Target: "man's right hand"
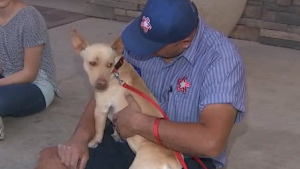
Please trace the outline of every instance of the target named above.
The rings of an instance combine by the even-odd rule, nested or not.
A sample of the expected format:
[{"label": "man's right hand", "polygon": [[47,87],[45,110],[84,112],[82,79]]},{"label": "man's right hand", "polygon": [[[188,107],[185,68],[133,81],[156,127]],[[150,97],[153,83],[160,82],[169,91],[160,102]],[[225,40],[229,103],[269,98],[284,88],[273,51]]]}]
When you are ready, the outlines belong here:
[{"label": "man's right hand", "polygon": [[88,145],[86,142],[74,139],[70,139],[70,140],[64,143],[58,145],[58,153],[61,161],[67,168],[72,169],[84,169],[89,158],[89,152]]}]

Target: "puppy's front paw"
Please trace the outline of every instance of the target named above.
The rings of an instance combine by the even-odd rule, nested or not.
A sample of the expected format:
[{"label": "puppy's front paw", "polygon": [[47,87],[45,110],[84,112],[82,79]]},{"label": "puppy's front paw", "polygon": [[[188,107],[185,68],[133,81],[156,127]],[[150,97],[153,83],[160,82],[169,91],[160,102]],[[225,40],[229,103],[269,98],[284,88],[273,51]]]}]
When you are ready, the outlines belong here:
[{"label": "puppy's front paw", "polygon": [[88,147],[92,148],[96,148],[98,145],[99,144],[102,142],[102,135],[98,135],[100,136],[96,136],[89,142]]},{"label": "puppy's front paw", "polygon": [[91,148],[96,148],[98,146],[98,142],[94,139],[92,140],[88,143],[88,147]]}]

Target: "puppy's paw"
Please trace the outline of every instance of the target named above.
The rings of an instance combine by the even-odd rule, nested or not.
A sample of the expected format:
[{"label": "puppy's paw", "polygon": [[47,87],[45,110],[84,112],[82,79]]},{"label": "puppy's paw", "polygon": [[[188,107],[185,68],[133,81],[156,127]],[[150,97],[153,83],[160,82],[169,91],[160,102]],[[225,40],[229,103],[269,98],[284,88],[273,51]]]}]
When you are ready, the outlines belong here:
[{"label": "puppy's paw", "polygon": [[93,139],[94,140],[92,140],[88,143],[88,147],[91,148],[96,148],[98,146],[98,142]]},{"label": "puppy's paw", "polygon": [[89,142],[88,147],[92,148],[96,148],[98,145],[99,144],[102,142],[102,136],[97,136],[99,137],[96,136]]}]

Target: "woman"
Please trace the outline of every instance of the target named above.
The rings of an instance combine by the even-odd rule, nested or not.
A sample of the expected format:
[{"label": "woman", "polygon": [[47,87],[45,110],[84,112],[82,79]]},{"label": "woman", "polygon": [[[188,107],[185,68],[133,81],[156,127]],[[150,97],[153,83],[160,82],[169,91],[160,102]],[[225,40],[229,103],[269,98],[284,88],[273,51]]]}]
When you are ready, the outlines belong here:
[{"label": "woman", "polygon": [[[0,123],[2,123],[1,117],[22,117],[40,112],[49,106],[53,101],[55,94],[59,94],[59,90],[57,86],[55,72],[55,67],[51,52],[51,49],[46,25],[44,19],[38,11],[34,7],[25,5],[25,4],[16,0],[0,0]],[[3,137],[3,124],[0,124],[0,138]]]}]

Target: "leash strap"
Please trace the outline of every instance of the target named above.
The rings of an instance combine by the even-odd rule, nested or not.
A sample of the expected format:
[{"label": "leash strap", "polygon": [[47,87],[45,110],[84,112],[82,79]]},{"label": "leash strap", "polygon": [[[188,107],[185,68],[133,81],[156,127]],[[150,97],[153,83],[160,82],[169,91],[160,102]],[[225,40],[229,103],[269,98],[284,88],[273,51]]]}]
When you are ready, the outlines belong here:
[{"label": "leash strap", "polygon": [[[112,72],[115,76],[121,85],[125,88],[135,93],[136,93],[148,101],[156,108],[160,111],[163,116],[164,119],[169,121],[169,119],[162,109],[155,101],[145,94],[139,90],[127,84],[122,80],[120,79],[119,74],[117,71],[122,65],[124,63],[124,59],[122,56],[115,66],[114,70]],[[162,146],[163,146],[163,144],[159,137],[158,129],[159,121],[161,119],[157,118],[155,121],[153,129],[154,129],[154,134],[157,142]],[[175,155],[184,169],[188,169],[183,157],[179,152],[175,151],[174,150]],[[193,157],[202,167],[203,169],[207,169],[207,168],[204,164],[199,158],[195,157]]]},{"label": "leash strap", "polygon": [[123,58],[122,56],[116,64],[112,72],[113,73],[114,73],[123,65],[124,61],[124,56]]}]

